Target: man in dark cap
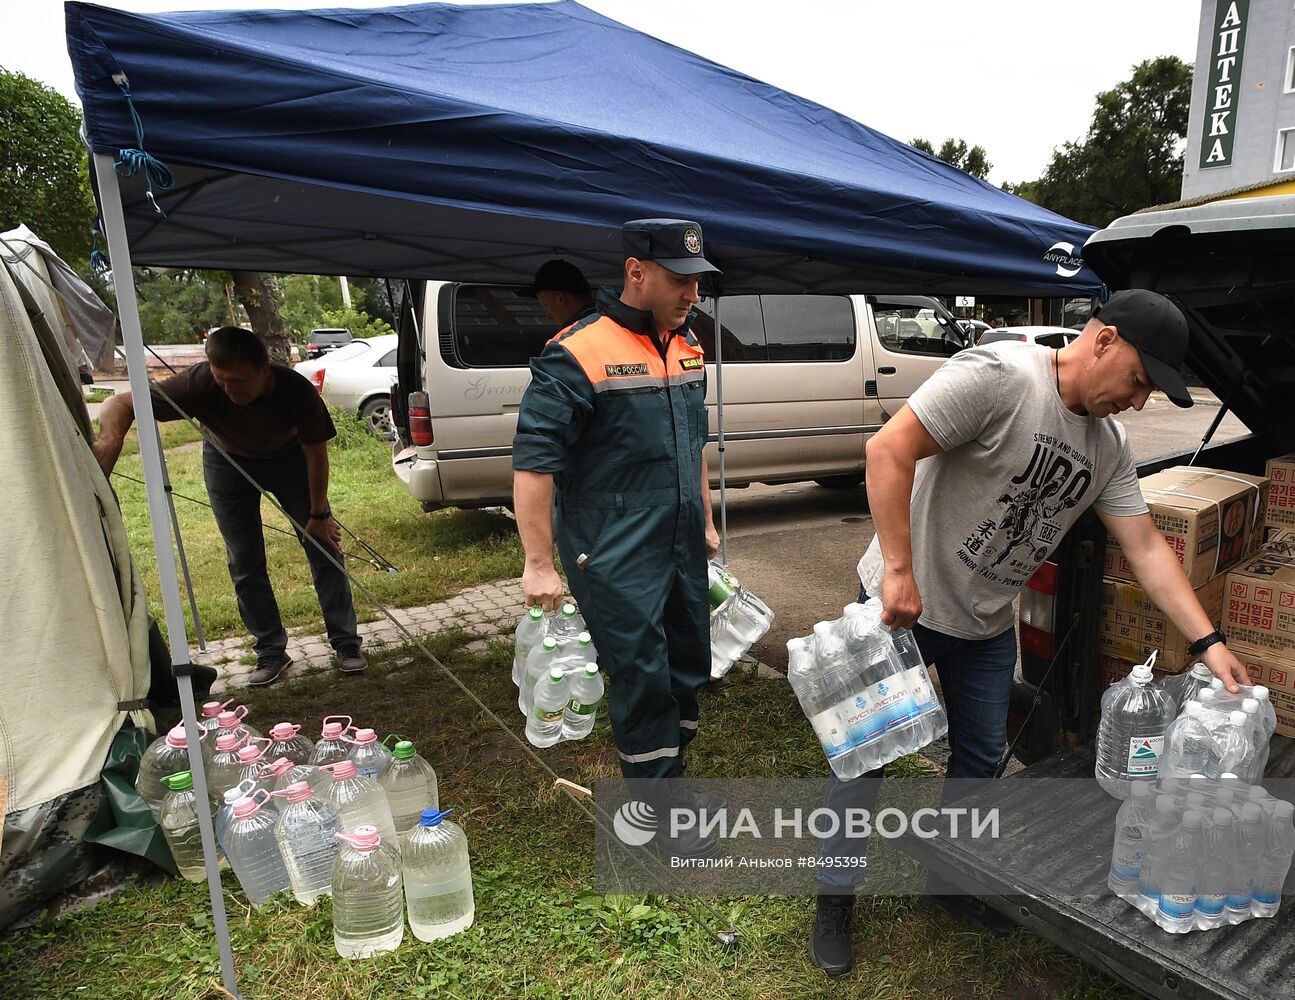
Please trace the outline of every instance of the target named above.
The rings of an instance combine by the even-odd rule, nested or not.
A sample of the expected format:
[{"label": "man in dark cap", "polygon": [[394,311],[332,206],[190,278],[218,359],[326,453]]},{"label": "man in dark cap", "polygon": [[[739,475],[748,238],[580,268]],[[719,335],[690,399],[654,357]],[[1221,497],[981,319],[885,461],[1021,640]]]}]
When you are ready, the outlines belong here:
[{"label": "man in dark cap", "polygon": [[[1197,640],[1191,649],[1231,691],[1248,680],[1242,667],[1199,602],[1178,560],[1153,522],[1141,493],[1124,427],[1110,416],[1142,408],[1155,387],[1181,408],[1193,403],[1180,375],[1190,337],[1185,319],[1171,301],[1148,290],[1119,291],[1095,313],[1076,340],[1058,350],[1003,343],[965,351],[947,362],[867,444],[868,496],[877,534],[859,564],[860,598],[880,596],[886,625],[912,629],[925,661],[937,669],[948,715],[950,752],[947,778],[976,782],[991,780],[1005,750],[1008,707],[1017,655],[1013,600],[1077,518],[1091,505],[1122,550],[1144,591],[1181,632]],[[852,966],[851,915],[862,868],[824,866],[810,946],[811,960],[830,975],[842,975]],[[1013,926],[1008,919],[932,877],[927,896],[938,907],[1004,931]],[[880,769],[848,783],[830,777],[825,806],[838,811],[874,808]],[[824,857],[857,859],[866,854],[866,842],[841,836],[822,842]]]},{"label": "man in dark cap", "polygon": [[547,318],[559,325],[560,330],[594,312],[593,294],[588,282],[578,267],[563,259],[552,259],[540,266],[532,283],[523,293],[537,299],[543,308]]},{"label": "man in dark cap", "polygon": [[[702,275],[719,272],[704,256],[701,225],[685,220],[645,219],[623,226],[624,286],[619,295],[601,291],[597,311],[561,332],[531,364],[531,383],[521,403],[513,452],[515,510],[526,559],[522,585],[526,604],[555,608],[565,592],[552,558],[555,537],[568,580],[611,679],[608,709],[626,778],[668,778],[682,774],[683,752],[698,730],[698,688],[708,681],[710,666],[707,560],[720,544],[712,519],[704,446],[707,438],[706,373],[702,347],[688,327]],[[671,843],[681,853],[706,853],[714,841]]]}]

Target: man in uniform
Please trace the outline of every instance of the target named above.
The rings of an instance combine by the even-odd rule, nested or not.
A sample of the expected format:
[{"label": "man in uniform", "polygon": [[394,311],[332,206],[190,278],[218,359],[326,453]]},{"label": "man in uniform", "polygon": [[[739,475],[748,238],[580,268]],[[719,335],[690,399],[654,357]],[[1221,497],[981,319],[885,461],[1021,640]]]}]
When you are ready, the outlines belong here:
[{"label": "man in uniform", "polygon": [[532,283],[522,293],[539,300],[547,318],[564,328],[594,312],[593,294],[587,280],[578,267],[563,259],[552,259],[540,266]]},{"label": "man in uniform", "polygon": [[698,730],[698,688],[708,681],[710,666],[707,558],[718,550],[719,539],[713,523],[704,450],[708,429],[703,348],[687,326],[702,274],[719,272],[704,258],[701,225],[688,221],[646,218],[623,225],[624,287],[619,296],[601,292],[597,311],[559,333],[531,363],[532,380],[521,404],[513,452],[515,510],[526,558],[522,583],[526,604],[554,609],[563,597],[563,583],[552,562],[554,535],[569,583],[610,677],[609,711],[625,778],[668,778],[682,774],[683,752]]},{"label": "man in uniform", "polygon": [[[339,669],[348,674],[366,669],[349,582],[341,567],[340,530],[329,509],[327,441],[337,434],[326,407],[309,381],[288,367],[270,363],[264,344],[250,330],[224,326],[209,334],[205,348],[207,360],[163,381],[151,396],[157,421],[194,417],[260,488],[274,495],[285,511],[313,540],[299,536],[310,564],[313,582]],[[255,687],[273,683],[292,660],[286,653],[287,637],[268,576],[261,519],[261,493],[208,440],[203,447],[204,478],[213,512],[227,551],[228,566],[242,620],[255,639],[256,668],[247,681]],[[117,394],[103,404],[94,452],[106,476],[112,472],[135,414],[131,393]],[[316,539],[329,551],[332,559],[319,550]]]}]

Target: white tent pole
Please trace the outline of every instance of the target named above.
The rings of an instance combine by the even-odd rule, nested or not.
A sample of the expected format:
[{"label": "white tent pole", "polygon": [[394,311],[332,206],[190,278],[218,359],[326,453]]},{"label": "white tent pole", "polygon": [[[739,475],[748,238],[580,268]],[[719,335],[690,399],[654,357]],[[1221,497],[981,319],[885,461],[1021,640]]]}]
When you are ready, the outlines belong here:
[{"label": "white tent pole", "polygon": [[[195,638],[199,652],[206,652],[206,646],[187,560],[168,469],[164,461],[162,467],[165,494],[167,502],[174,543],[189,605],[195,633]],[[158,432],[160,450],[160,428],[154,427]]]},{"label": "white tent pole", "polygon": [[720,481],[721,563],[726,566],[728,562],[728,545],[726,491],[726,470],[723,385],[722,340],[722,329],[720,313],[720,294],[715,294],[714,318],[716,361],[717,441]]},{"label": "white tent pole", "polygon": [[[195,796],[201,806],[209,800],[202,760],[192,686],[192,673],[176,563],[170,536],[163,453],[152,406],[138,306],[118,180],[111,156],[92,154],[98,184],[134,408],[154,544],[174,674],[177,680]],[[233,959],[221,885],[211,812],[206,808],[197,809],[209,891],[225,989],[238,998]]]}]

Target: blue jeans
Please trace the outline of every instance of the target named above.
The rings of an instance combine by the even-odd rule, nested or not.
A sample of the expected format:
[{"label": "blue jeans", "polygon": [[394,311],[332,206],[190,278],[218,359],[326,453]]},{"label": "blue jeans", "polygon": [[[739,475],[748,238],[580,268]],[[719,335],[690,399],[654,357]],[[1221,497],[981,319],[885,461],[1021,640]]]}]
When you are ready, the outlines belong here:
[{"label": "blue jeans", "polygon": [[[918,624],[912,631],[925,661],[936,669],[944,698],[951,754],[946,777],[964,780],[959,789],[969,791],[966,779],[991,780],[1006,747],[1007,718],[1017,652],[1016,634],[1013,627],[989,639],[968,640],[935,631]],[[841,781],[830,771],[822,807],[836,811],[841,819],[839,829],[844,829],[844,810],[850,808],[874,811],[880,780],[886,771],[883,767],[850,781]],[[825,892],[850,892],[862,879],[865,871],[857,868],[824,868],[818,882]],[[821,841],[820,856],[856,857],[866,855],[867,843],[841,835]],[[867,601],[867,594],[860,588],[859,602]]]}]

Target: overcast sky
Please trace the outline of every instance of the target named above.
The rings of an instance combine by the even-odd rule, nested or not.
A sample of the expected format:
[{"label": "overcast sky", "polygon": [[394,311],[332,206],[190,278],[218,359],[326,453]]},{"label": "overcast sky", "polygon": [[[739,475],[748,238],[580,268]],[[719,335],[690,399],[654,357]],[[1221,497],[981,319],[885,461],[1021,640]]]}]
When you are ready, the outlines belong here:
[{"label": "overcast sky", "polygon": [[[1067,4],[1034,0],[908,0],[905,4],[872,0],[800,0],[796,3],[732,0],[585,0],[585,5],[619,21],[829,107],[905,142],[921,135],[937,146],[952,135],[985,146],[993,167],[989,178],[996,183],[1034,179],[1042,172],[1056,146],[1083,136],[1091,116],[1095,95],[1127,78],[1138,61],[1171,54],[1193,63],[1200,10],[1197,0],[1095,0]],[[28,74],[76,100],[64,34],[63,6],[55,0],[8,0],[0,38],[0,67]],[[135,11],[261,7],[270,8],[373,7],[391,4],[318,0],[269,4],[119,0],[105,5]]]}]

